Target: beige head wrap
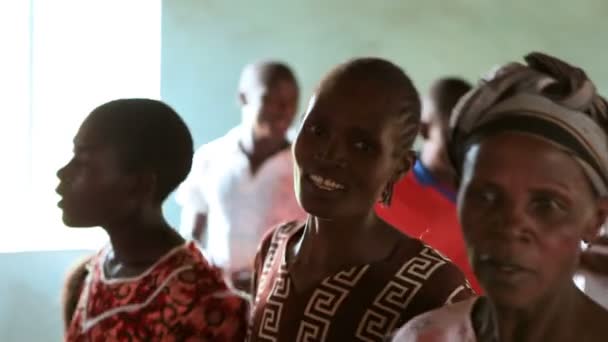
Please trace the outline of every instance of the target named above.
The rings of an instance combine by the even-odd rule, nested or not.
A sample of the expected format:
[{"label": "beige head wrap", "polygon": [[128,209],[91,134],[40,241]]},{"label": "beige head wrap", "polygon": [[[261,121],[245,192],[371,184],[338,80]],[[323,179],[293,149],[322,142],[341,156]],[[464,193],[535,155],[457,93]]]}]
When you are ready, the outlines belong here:
[{"label": "beige head wrap", "polygon": [[532,53],[525,57],[526,65],[519,63],[511,63],[497,69],[487,77],[481,80],[480,84],[463,97],[455,108],[451,118],[450,153],[454,162],[460,166],[467,148],[476,138],[499,131],[514,130],[536,135],[567,151],[580,163],[598,194],[608,196],[608,137],[604,128],[608,127],[608,107],[605,100],[597,94],[596,87],[587,77],[584,71],[555,58],[541,53]]}]

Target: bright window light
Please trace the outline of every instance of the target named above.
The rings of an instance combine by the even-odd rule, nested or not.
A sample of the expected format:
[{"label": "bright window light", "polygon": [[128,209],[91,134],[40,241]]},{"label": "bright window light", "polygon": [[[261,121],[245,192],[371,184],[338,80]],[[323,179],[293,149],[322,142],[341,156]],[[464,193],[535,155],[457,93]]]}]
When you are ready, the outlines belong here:
[{"label": "bright window light", "polygon": [[[17,170],[12,170],[23,178],[10,189],[12,205],[2,207],[15,209],[10,225],[0,228],[9,230],[0,241],[0,251],[8,251],[97,248],[107,239],[102,229],[67,229],[61,221],[61,214],[56,205],[59,198],[54,192],[57,185],[56,171],[72,157],[72,140],[82,120],[96,106],[113,99],[133,97],[160,98],[161,0],[33,0],[27,14],[21,17],[15,25],[20,27],[22,19],[29,23],[22,36],[30,37],[29,47],[19,46],[30,64],[14,70],[12,82],[21,86],[22,79],[29,81],[21,98],[16,99],[10,116],[2,116],[2,121],[19,119],[14,131],[16,136],[26,136],[28,141],[20,141],[18,151],[25,145],[25,150],[18,154],[28,156]],[[12,1],[11,3],[28,3],[28,1]]]}]

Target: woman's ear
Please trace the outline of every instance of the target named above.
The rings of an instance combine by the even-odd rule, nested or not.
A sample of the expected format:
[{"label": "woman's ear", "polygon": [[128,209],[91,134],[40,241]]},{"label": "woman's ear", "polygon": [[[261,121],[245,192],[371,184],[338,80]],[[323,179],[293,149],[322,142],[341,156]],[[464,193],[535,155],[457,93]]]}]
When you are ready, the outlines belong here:
[{"label": "woman's ear", "polygon": [[158,182],[157,175],[150,172],[145,173],[136,175],[132,179],[130,191],[133,197],[141,201],[153,201],[157,195],[158,187]]},{"label": "woman's ear", "polygon": [[416,154],[413,150],[408,150],[405,156],[400,160],[395,172],[391,180],[394,183],[396,183],[408,173],[412,168],[416,160]]},{"label": "woman's ear", "polygon": [[602,229],[608,222],[608,198],[602,197],[597,200],[597,210],[595,216],[595,222],[590,228],[583,232],[583,240],[587,243],[592,243],[596,240],[602,237],[600,233],[604,229]]}]

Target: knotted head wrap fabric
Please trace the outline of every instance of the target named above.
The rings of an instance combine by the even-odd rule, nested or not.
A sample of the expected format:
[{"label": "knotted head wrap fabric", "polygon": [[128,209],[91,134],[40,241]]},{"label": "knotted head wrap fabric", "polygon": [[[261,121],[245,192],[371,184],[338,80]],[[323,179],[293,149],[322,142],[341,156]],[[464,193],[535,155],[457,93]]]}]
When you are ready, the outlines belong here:
[{"label": "knotted head wrap fabric", "polygon": [[573,156],[580,164],[598,195],[608,197],[608,136],[606,132],[608,125],[608,106],[605,100],[598,94],[595,86],[588,78],[583,70],[546,54],[532,53],[524,57],[527,64],[510,63],[497,69],[485,78],[459,101],[451,117],[449,149],[450,157],[460,171],[467,150],[474,143],[486,136],[506,131],[515,131],[532,135],[542,138]]}]

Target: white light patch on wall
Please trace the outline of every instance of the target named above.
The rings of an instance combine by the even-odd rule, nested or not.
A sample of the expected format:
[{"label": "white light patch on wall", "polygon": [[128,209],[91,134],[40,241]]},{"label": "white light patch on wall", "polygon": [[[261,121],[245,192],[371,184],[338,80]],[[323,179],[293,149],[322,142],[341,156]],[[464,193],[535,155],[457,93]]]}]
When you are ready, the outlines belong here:
[{"label": "white light patch on wall", "polygon": [[72,157],[72,140],[79,126],[88,113],[97,106],[113,99],[135,97],[160,98],[161,0],[33,0],[32,5],[31,60],[31,155],[31,188],[26,201],[19,204],[27,215],[18,222],[22,229],[22,237],[4,245],[0,244],[1,251],[77,248],[97,248],[103,241],[106,235],[100,229],[76,230],[65,228],[61,221],[61,213],[56,204],[60,197],[54,193],[58,182],[56,171]]}]

